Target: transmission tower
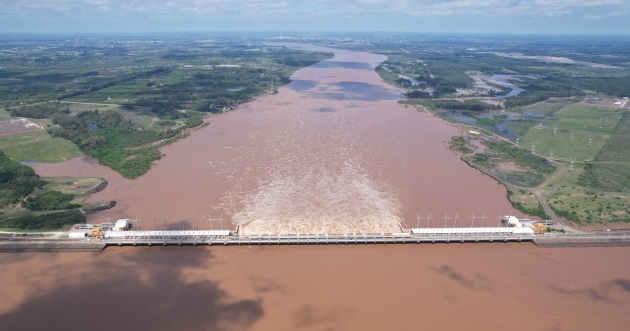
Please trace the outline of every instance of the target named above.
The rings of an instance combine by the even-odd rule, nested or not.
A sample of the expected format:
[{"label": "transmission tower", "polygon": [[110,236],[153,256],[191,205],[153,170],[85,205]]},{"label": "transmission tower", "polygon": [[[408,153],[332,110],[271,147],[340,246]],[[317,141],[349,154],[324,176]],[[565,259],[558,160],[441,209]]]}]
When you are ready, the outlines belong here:
[{"label": "transmission tower", "polygon": [[574,137],[574,131],[571,131],[570,136],[570,140],[572,141]]},{"label": "transmission tower", "polygon": [[453,225],[454,223],[453,227],[455,227],[458,219],[459,219],[458,214],[458,213],[454,216],[456,217],[448,217],[446,213],[444,217],[443,218],[445,223],[444,224],[444,228],[446,228],[447,221],[449,220],[453,220],[454,221]]},{"label": "transmission tower", "polygon": [[427,223],[426,228],[430,227],[429,226],[429,223],[432,218],[431,214],[428,215],[428,217],[421,217],[420,218],[419,213],[416,218],[418,222],[417,228],[418,227],[419,229],[420,225],[420,221],[423,220],[427,220]]},{"label": "transmission tower", "polygon": [[476,216],[475,217],[474,212],[470,218],[471,220],[471,228],[474,227],[474,223],[475,219],[480,219],[481,221],[481,226],[479,227],[483,227],[483,221],[486,219],[485,214],[485,213],[481,216]]},{"label": "transmission tower", "polygon": [[208,216],[208,219],[205,220],[209,223],[210,229],[211,230],[213,230],[212,223],[215,222],[219,222],[220,224],[220,229],[223,230],[222,225],[223,225],[223,221],[222,216],[218,219],[213,219],[212,217]]},{"label": "transmission tower", "polygon": [[551,150],[550,148],[550,158],[552,158],[554,154],[555,150]]},{"label": "transmission tower", "polygon": [[139,222],[137,215],[136,216],[135,220],[131,220],[136,223],[136,226],[134,230],[136,231],[140,230],[139,227],[138,221]]},{"label": "transmission tower", "polygon": [[574,167],[574,163],[575,161],[576,160],[572,159],[571,158],[570,163],[569,171],[572,171]]},{"label": "transmission tower", "polygon": [[590,147],[592,144],[592,139],[594,138],[590,137],[589,136],[588,146]]},{"label": "transmission tower", "polygon": [[543,122],[540,122],[538,126],[538,130],[542,130],[542,128]]},{"label": "transmission tower", "polygon": [[519,146],[520,142],[520,137],[517,137],[516,140],[516,145]]},{"label": "transmission tower", "polygon": [[557,133],[557,127],[558,126],[554,125],[553,135],[556,135]]},{"label": "transmission tower", "polygon": [[532,143],[532,147],[531,150],[532,154],[535,153],[535,149],[536,145],[533,141]]}]

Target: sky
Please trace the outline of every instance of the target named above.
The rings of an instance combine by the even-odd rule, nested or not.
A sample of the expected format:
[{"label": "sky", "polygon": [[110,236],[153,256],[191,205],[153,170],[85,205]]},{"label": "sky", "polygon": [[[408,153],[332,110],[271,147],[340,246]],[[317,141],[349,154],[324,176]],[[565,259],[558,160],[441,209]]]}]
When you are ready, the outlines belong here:
[{"label": "sky", "polygon": [[0,33],[117,33],[235,31],[377,31],[435,33],[582,34],[617,34],[630,35],[630,0],[347,0],[287,0],[281,1],[259,0],[0,0]]}]

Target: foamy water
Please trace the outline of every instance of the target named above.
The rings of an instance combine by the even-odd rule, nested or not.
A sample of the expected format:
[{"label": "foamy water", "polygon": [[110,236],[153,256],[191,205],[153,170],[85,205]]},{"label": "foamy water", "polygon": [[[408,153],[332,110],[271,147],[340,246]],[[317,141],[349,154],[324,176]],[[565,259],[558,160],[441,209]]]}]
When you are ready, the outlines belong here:
[{"label": "foamy water", "polygon": [[242,210],[235,212],[232,216],[234,223],[241,226],[243,234],[334,233],[383,233],[400,232],[399,202],[392,194],[382,191],[378,184],[371,180],[364,170],[355,164],[348,162],[338,171],[322,169],[316,166],[310,166],[297,173],[283,169],[273,173],[252,193],[245,195],[240,202],[243,206]]}]

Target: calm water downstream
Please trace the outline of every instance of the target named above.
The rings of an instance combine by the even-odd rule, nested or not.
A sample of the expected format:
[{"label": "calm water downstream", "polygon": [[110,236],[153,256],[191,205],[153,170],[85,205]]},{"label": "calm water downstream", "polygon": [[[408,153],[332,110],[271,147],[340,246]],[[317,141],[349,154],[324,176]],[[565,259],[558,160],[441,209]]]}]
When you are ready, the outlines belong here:
[{"label": "calm water downstream", "polygon": [[34,165],[35,170],[42,176],[98,176],[106,178],[110,183],[106,190],[92,196],[89,201],[115,200],[119,203],[113,209],[90,216],[88,221],[97,223],[126,216],[140,219],[140,227],[155,227],[152,218],[167,218],[172,227],[181,227],[180,219],[198,219],[197,227],[210,227],[202,218],[222,216],[230,220],[223,226],[242,224],[245,232],[279,233],[368,232],[396,232],[399,224],[413,225],[417,214],[425,217],[432,212],[435,226],[443,225],[442,215],[461,217],[460,222],[467,222],[472,213],[486,214],[493,223],[498,214],[518,213],[508,202],[505,188],[488,177],[469,167],[444,145],[459,131],[414,109],[399,106],[396,101],[403,98],[400,90],[382,82],[374,69],[386,56],[295,44],[289,47],[336,53],[333,58],[295,72],[292,83],[281,88],[278,94],[263,96],[229,113],[211,118],[209,126],[194,133],[188,138],[163,148],[164,157],[145,175],[135,180],[126,180],[111,170],[80,157],[63,163]]},{"label": "calm water downstream", "polygon": [[[630,248],[540,249],[530,243],[514,244],[484,244],[291,246],[275,247],[111,247],[100,253],[34,253],[0,254],[0,330],[458,330],[628,330],[630,326]],[[126,181],[111,170],[83,159],[34,167],[40,175],[105,176],[111,185],[90,200],[117,199],[117,208],[90,217],[91,223],[126,215],[141,218],[141,227],[152,227],[149,217],[168,217],[172,228],[179,226],[177,218],[223,215],[249,231],[375,231],[395,228],[398,221],[412,224],[414,215],[433,213],[436,227],[442,225],[441,214],[460,215],[465,223],[471,213],[493,215],[512,212],[503,187],[462,163],[443,143],[458,131],[424,114],[395,104],[401,92],[381,82],[373,69],[385,56],[335,50],[335,58],[296,72],[293,82],[272,96],[264,96],[229,113],[210,119],[211,125],[162,150],[166,155],[149,173],[134,181]]]},{"label": "calm water downstream", "polygon": [[630,248],[540,249],[531,244],[496,244],[383,245],[249,247],[178,247],[108,248],[102,253],[34,253],[0,254],[0,330],[207,330],[498,330],[628,330],[630,326]]}]

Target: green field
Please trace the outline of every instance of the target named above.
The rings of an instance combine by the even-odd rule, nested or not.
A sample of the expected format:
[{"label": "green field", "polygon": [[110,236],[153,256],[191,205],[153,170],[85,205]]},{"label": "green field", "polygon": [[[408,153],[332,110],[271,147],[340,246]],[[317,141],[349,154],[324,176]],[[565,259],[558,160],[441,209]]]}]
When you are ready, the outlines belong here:
[{"label": "green field", "polygon": [[611,137],[593,162],[586,163],[584,173],[578,178],[578,182],[582,185],[599,191],[610,192],[630,192],[630,115],[627,114],[622,117],[617,126],[615,135]]},{"label": "green field", "polygon": [[531,113],[543,115],[547,116],[568,106],[573,105],[581,100],[581,98],[554,98],[548,100],[531,105],[522,107],[513,108],[509,111],[515,112],[524,113]]},{"label": "green field", "polygon": [[[70,141],[60,138],[54,138],[44,130],[33,131],[0,136],[0,149],[11,159],[19,162],[24,161],[47,162],[53,163],[65,161],[80,155],[81,153],[78,147]],[[43,126],[45,128],[51,125],[50,119],[30,119],[31,121]]]},{"label": "green field", "polygon": [[[553,158],[567,160],[573,159],[579,161],[593,160],[609,138],[615,134],[615,127],[623,115],[622,111],[610,110],[600,107],[589,106],[581,104],[575,104],[564,107],[553,113],[553,117],[544,119],[542,129],[536,124],[528,130],[521,140],[521,146],[531,149],[532,143],[536,144],[535,149],[540,155],[550,156],[550,150],[553,151]],[[574,132],[573,140],[570,139],[570,132]],[[591,146],[587,145],[592,137]],[[554,126],[557,130],[554,136]]]},{"label": "green field", "polygon": [[556,194],[547,199],[548,204],[555,210],[558,215],[578,224],[598,223],[603,224],[610,222],[630,222],[630,195],[626,194],[606,194],[602,195],[596,193],[592,194],[582,193],[567,193],[563,194]]},{"label": "green field", "polygon": [[12,159],[19,162],[24,161],[30,161],[52,163],[62,162],[81,155],[81,152],[77,146],[71,142],[62,138],[51,138],[33,142],[14,146],[2,149],[6,155]]},{"label": "green field", "polygon": [[35,142],[49,139],[52,137],[44,130],[37,130],[39,131],[34,131],[22,133],[0,136],[0,150],[4,150],[4,149]]},{"label": "green field", "polygon": [[132,83],[122,84],[87,93],[81,95],[70,99],[67,101],[72,101],[86,103],[95,103],[118,104],[125,103],[132,99],[147,97],[149,98],[153,96],[158,98],[162,96],[159,91],[155,91],[155,88],[151,87],[147,87],[146,82],[139,83]]},{"label": "green field", "polygon": [[120,106],[115,104],[93,103],[82,103],[67,101],[62,101],[61,103],[65,109],[67,106],[71,112],[71,113],[75,114],[81,112],[81,111],[98,109],[99,110],[115,110],[120,108]]}]

